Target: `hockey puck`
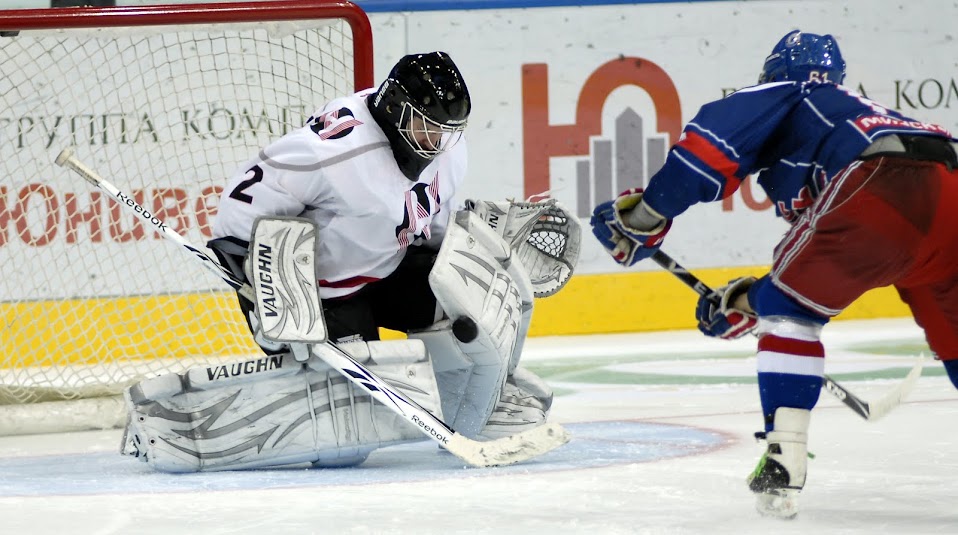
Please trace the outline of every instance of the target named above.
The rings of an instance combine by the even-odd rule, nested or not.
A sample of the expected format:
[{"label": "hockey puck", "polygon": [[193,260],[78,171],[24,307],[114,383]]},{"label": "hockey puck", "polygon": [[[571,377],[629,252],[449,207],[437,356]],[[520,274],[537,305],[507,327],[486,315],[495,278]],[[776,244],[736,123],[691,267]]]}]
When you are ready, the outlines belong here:
[{"label": "hockey puck", "polygon": [[470,317],[460,317],[453,322],[452,327],[452,331],[457,340],[463,343],[471,343],[478,335],[478,328],[475,322]]}]

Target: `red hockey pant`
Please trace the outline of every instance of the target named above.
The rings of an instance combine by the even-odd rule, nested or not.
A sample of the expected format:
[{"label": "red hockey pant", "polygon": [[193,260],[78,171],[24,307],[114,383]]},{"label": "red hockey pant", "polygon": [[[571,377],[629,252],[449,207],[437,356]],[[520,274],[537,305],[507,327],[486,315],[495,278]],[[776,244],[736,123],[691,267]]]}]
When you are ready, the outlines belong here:
[{"label": "red hockey pant", "polygon": [[810,309],[829,317],[834,316],[868,290],[894,284],[924,330],[931,349],[943,360],[958,359],[958,170],[950,171],[941,163],[884,157],[866,161],[857,161],[841,172],[824,190],[816,202],[797,222],[776,249],[772,272],[772,279],[785,293]]}]

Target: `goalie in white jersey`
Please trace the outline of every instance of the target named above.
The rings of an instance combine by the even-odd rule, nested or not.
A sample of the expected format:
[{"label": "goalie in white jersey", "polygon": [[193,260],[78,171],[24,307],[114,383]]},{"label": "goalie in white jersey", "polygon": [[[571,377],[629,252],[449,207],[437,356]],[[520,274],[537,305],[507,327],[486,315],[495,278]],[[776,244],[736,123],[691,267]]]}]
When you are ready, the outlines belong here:
[{"label": "goalie in white jersey", "polygon": [[298,216],[316,221],[320,232],[316,255],[320,291],[331,341],[341,341],[357,335],[366,341],[378,339],[376,326],[405,331],[429,326],[437,319],[426,278],[451,217],[461,200],[456,197],[466,174],[467,152],[463,133],[471,107],[470,96],[459,71],[448,55],[437,53],[407,56],[399,62],[377,92],[372,89],[333,100],[308,119],[306,125],[267,146],[240,168],[226,185],[213,226],[212,248],[239,273],[255,220],[262,216]]},{"label": "goalie in white jersey", "polygon": [[[307,125],[271,143],[241,167],[225,186],[209,245],[223,264],[242,280],[249,280],[248,253],[254,226],[261,218],[294,217],[316,222],[315,270],[328,338],[467,437],[496,438],[543,424],[549,411],[553,392],[537,376],[517,366],[531,316],[533,296],[551,295],[570,277],[578,254],[578,223],[556,204],[471,202],[467,211],[458,197],[466,172],[467,150],[463,134],[471,108],[470,96],[459,70],[445,52],[404,56],[380,87],[331,101],[307,120]],[[126,452],[145,457],[159,470],[178,471],[250,468],[307,461],[323,466],[359,464],[376,447],[424,438],[419,429],[382,407],[314,357],[300,366],[307,371],[306,394],[299,379],[258,359],[230,390],[213,381],[223,370],[205,369],[167,385],[142,384],[130,390],[135,424]],[[271,362],[292,362],[288,346],[265,338],[253,303],[241,295],[239,301],[253,334]],[[561,238],[562,250],[531,247],[530,229],[538,219],[552,224],[545,236]],[[207,424],[227,411],[246,424],[239,432],[216,435]],[[193,419],[176,430],[172,414],[207,415],[215,414],[199,426]],[[379,342],[380,327],[409,333],[408,340]],[[312,421],[312,432],[289,425],[290,421]],[[278,426],[285,429],[276,440],[260,438]],[[237,446],[262,440],[260,449]],[[530,281],[530,268],[540,275]]]}]

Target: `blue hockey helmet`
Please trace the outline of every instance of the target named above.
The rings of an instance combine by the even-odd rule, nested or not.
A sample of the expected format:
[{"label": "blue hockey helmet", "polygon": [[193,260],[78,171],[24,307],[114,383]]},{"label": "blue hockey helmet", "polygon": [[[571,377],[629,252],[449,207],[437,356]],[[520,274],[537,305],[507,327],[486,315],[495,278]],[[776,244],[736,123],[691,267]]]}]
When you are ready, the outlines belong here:
[{"label": "blue hockey helmet", "polygon": [[836,41],[833,36],[812,34],[795,30],[785,35],[776,45],[766,59],[758,83],[789,81],[803,82],[808,81],[826,81],[841,84],[844,78],[846,64],[842,57]]}]

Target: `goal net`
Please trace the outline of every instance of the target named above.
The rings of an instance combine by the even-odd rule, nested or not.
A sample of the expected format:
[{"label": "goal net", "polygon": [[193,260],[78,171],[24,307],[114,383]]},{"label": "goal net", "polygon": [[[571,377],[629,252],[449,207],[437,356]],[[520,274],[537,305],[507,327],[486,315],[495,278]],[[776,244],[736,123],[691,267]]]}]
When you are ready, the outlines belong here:
[{"label": "goal net", "polygon": [[368,18],[355,4],[317,0],[280,0],[265,2],[0,11],[0,363],[0,435],[114,426],[122,423],[121,389],[141,378],[223,359],[234,361],[259,354],[228,286],[191,262],[180,247],[173,246],[70,171],[53,165],[59,151],[72,146],[79,157],[194,244],[202,245],[211,238],[211,224],[225,180],[263,145],[300,125],[325,101],[372,85],[372,42]]}]

